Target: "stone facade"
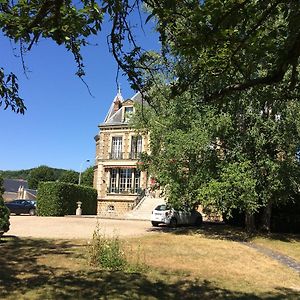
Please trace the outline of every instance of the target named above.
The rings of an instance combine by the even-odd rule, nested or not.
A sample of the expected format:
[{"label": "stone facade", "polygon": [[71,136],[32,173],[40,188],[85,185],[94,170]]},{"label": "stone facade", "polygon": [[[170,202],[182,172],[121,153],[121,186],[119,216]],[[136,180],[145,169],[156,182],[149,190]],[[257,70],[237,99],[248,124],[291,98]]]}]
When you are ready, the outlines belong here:
[{"label": "stone facade", "polygon": [[122,215],[133,208],[147,187],[148,177],[146,172],[140,171],[137,167],[137,163],[142,152],[148,152],[149,140],[148,135],[143,135],[139,134],[129,127],[128,123],[131,115],[135,109],[135,104],[142,101],[140,94],[137,94],[130,99],[124,100],[122,96],[119,92],[113,101],[109,111],[103,123],[99,125],[99,133],[95,136],[96,146],[96,162],[94,170],[94,186],[98,192],[98,214],[110,216],[113,215]]}]

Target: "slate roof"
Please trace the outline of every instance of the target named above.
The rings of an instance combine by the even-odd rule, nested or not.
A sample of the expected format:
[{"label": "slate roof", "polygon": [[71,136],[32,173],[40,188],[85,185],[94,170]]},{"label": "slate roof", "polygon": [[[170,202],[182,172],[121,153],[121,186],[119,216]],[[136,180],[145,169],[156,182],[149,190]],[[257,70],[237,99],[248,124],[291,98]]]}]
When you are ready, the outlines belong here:
[{"label": "slate roof", "polygon": [[122,116],[122,108],[120,108],[117,112],[111,111],[113,112],[110,112],[111,117],[107,119],[102,125],[106,125],[121,124],[123,123]]},{"label": "slate roof", "polygon": [[23,189],[28,189],[28,184],[26,180],[20,179],[3,179],[3,185],[5,192],[15,192],[17,193],[20,186],[22,186],[25,188]]},{"label": "slate roof", "polygon": [[114,104],[116,101],[120,101],[122,103],[124,100],[122,96],[120,91],[118,91],[118,92],[114,99],[113,100],[107,115],[106,116],[105,121],[104,119],[104,123],[105,123],[111,119],[115,113],[113,107],[114,109]]},{"label": "slate roof", "polygon": [[[104,121],[100,126],[111,125],[125,125],[129,123],[124,120],[123,121],[122,105],[129,101],[131,101],[135,103],[142,103],[142,97],[140,93],[139,92],[137,93],[131,98],[124,100],[120,92],[121,91],[119,91],[116,96],[112,102],[112,103]],[[121,107],[116,111],[114,111],[114,102],[118,101],[119,100],[121,104]]]},{"label": "slate roof", "polygon": [[142,104],[142,97],[141,92],[140,94],[139,92],[135,94],[131,99],[133,102],[137,103]]}]

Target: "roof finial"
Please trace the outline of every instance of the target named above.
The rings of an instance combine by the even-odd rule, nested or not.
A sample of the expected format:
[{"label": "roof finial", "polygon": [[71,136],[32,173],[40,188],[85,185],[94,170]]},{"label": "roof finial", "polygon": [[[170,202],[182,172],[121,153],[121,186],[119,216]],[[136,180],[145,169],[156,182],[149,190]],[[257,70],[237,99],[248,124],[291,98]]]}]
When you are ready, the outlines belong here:
[{"label": "roof finial", "polygon": [[118,85],[118,95],[121,95],[121,88],[119,82]]}]

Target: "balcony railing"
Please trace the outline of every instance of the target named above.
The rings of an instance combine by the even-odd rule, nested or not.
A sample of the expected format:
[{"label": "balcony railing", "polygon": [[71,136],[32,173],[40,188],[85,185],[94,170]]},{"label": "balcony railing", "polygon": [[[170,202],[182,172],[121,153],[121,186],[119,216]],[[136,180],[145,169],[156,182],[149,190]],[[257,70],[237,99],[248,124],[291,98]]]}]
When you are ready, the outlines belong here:
[{"label": "balcony railing", "polygon": [[122,152],[113,152],[109,153],[109,159],[114,159],[118,160],[123,159],[124,153]]},{"label": "balcony railing", "polygon": [[140,159],[141,157],[141,152],[130,152],[129,155],[129,159]]},{"label": "balcony railing", "polygon": [[117,160],[128,159],[137,160],[141,158],[141,152],[132,152],[128,153],[120,152],[113,152],[109,153],[109,159],[113,159]]},{"label": "balcony railing", "polygon": [[144,191],[140,188],[126,189],[122,189],[113,187],[109,187],[107,190],[107,193],[125,194],[137,194],[139,195]]}]

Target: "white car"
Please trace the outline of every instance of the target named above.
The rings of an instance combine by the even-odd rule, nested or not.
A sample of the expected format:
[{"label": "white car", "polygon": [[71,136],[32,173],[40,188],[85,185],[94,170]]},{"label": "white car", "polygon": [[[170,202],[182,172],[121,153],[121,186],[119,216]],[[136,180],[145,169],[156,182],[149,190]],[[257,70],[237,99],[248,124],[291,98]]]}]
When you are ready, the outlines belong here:
[{"label": "white car", "polygon": [[201,226],[202,222],[202,214],[195,210],[187,211],[177,211],[173,209],[166,204],[161,204],[156,207],[152,212],[151,216],[151,220],[152,226],[159,226],[160,224],[164,224],[169,226],[171,227],[175,227],[178,225],[188,225]]}]

